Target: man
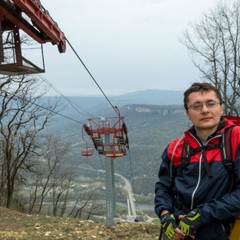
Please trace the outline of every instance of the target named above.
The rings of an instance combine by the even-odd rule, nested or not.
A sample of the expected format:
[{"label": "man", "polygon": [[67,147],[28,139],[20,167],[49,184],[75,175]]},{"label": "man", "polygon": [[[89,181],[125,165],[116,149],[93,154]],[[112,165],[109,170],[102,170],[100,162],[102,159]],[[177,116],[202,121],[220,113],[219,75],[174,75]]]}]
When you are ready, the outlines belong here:
[{"label": "man", "polygon": [[[193,125],[190,129],[185,132],[184,136],[173,141],[166,148],[162,155],[162,161],[159,172],[159,180],[156,184],[155,189],[155,211],[161,220],[164,238],[162,239],[171,239],[175,240],[182,239],[209,240],[226,240],[228,239],[235,216],[240,213],[240,126],[231,127],[235,124],[227,118],[222,117],[223,111],[221,96],[217,88],[208,83],[194,83],[184,94],[184,105],[187,116]],[[233,168],[232,172],[223,165],[222,155],[224,134],[232,129],[229,141],[231,144],[231,163]]]}]

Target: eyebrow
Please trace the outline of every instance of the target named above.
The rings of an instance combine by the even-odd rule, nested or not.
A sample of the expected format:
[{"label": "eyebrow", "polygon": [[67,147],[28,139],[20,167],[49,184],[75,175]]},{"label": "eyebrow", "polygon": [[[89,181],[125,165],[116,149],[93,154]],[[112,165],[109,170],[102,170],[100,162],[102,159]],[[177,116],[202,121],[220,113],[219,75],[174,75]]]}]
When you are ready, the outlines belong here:
[{"label": "eyebrow", "polygon": [[213,101],[217,101],[218,100],[209,99],[211,100],[203,101],[197,101],[193,102],[193,104],[196,103],[201,103]]}]

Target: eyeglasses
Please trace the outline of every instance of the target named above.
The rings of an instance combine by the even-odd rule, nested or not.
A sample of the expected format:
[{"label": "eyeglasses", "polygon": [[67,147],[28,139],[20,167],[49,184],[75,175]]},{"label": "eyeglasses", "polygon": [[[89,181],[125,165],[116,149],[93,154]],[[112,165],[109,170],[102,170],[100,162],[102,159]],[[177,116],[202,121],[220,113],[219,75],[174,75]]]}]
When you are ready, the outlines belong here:
[{"label": "eyeglasses", "polygon": [[198,102],[193,104],[186,109],[189,109],[190,108],[195,111],[201,111],[203,107],[204,104],[208,109],[212,109],[217,107],[220,103],[215,101],[209,101],[205,103],[202,103]]}]

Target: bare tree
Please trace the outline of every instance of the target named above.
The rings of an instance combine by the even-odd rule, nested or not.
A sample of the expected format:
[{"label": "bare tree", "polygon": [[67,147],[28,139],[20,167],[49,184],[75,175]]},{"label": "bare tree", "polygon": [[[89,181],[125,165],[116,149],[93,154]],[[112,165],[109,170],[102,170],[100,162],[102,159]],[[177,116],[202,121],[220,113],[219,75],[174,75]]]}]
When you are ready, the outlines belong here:
[{"label": "bare tree", "polygon": [[12,77],[3,78],[0,90],[0,102],[1,106],[0,115],[0,147],[1,145],[0,153],[1,187],[0,191],[7,193],[6,207],[10,207],[16,182],[24,184],[25,180],[23,172],[31,172],[36,164],[35,160],[38,156],[39,148],[39,141],[37,138],[46,125],[57,112],[58,102],[42,104],[41,99],[46,92],[46,88],[40,91],[39,82],[37,79],[29,78],[22,76],[10,76]]},{"label": "bare tree", "polygon": [[[38,194],[39,196],[41,189],[42,191],[42,182],[44,174],[44,168],[40,165],[35,168],[35,171],[30,174],[29,178],[29,182],[28,186],[29,190],[29,200],[27,203],[28,207],[28,211],[31,215],[32,214],[38,202]],[[39,162],[42,163],[42,161]]]},{"label": "bare tree", "polygon": [[[63,143],[59,138],[51,136],[42,136],[41,160],[41,164],[36,171],[38,174],[35,178],[35,186],[31,192],[30,200],[31,199],[29,210],[31,213],[35,207],[38,205],[36,213],[40,213],[42,210],[43,204],[47,196],[52,196],[53,208],[53,215],[57,215],[57,208],[59,205],[60,198],[66,204],[67,199],[72,180],[73,169],[63,164],[65,160],[70,151],[70,143]],[[64,195],[66,199],[63,198],[63,194]]]},{"label": "bare tree", "polygon": [[75,202],[68,216],[70,216],[74,218],[83,218],[83,214],[86,214],[87,218],[88,219],[89,219],[96,209],[94,202],[96,199],[95,193],[102,187],[99,184],[98,186],[90,187],[89,187],[87,191],[81,193]]},{"label": "bare tree", "polygon": [[218,2],[215,8],[203,14],[201,20],[195,23],[190,23],[190,29],[185,32],[180,40],[187,48],[190,52],[193,63],[200,70],[203,80],[212,82],[221,92],[225,103],[224,114],[227,115],[239,115],[240,101],[240,23],[240,0],[234,0],[232,1]]},{"label": "bare tree", "polygon": [[[69,166],[66,161],[71,149],[70,144],[62,142],[58,137],[48,136],[44,136],[43,145],[40,163],[36,170],[36,175],[34,174],[29,178],[33,180],[30,184],[30,196],[29,213],[35,212],[39,214],[43,211],[44,202],[48,202],[52,207],[52,215],[62,217],[67,213],[68,216],[81,217],[84,212],[89,218],[97,207],[92,202],[95,198],[95,193],[100,189],[99,185],[92,187],[90,187],[86,190],[81,190],[75,179],[76,167],[74,166]],[[67,206],[70,201],[75,202],[69,214]],[[76,197],[76,191],[78,192]]]},{"label": "bare tree", "polygon": [[63,167],[59,173],[54,174],[53,184],[52,193],[53,214],[53,216],[55,216],[63,217],[63,216],[67,208],[67,204],[69,200],[69,196],[72,188],[72,186],[74,183],[73,175],[74,173],[74,169],[73,167],[69,167],[65,168],[66,167],[62,166]]}]

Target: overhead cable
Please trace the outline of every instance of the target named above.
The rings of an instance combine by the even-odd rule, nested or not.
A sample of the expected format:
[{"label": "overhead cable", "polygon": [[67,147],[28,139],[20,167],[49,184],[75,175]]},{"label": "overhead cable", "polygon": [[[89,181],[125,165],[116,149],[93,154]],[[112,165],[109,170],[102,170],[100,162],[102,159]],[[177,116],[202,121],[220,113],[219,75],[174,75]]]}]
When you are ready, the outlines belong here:
[{"label": "overhead cable", "polygon": [[[19,96],[18,95],[16,99],[18,98],[22,100],[27,101],[27,102],[32,104],[36,106],[49,111],[57,115],[59,115],[70,120],[80,124],[83,125],[85,124],[79,121],[69,117],[58,112],[52,110],[43,106],[38,104],[26,99],[24,99]],[[10,93],[12,92],[6,91],[2,89],[1,91],[5,92],[7,95],[4,97],[8,97],[8,95],[10,95],[14,98],[12,99],[15,99],[14,96],[15,95]]]},{"label": "overhead cable", "polygon": [[118,114],[118,113],[115,108],[112,104],[111,102],[102,89],[93,76],[82,60],[79,55],[78,55],[76,51],[66,37],[67,44],[68,43],[72,50],[75,54],[79,60],[90,76],[95,83],[106,99],[117,114]]}]

